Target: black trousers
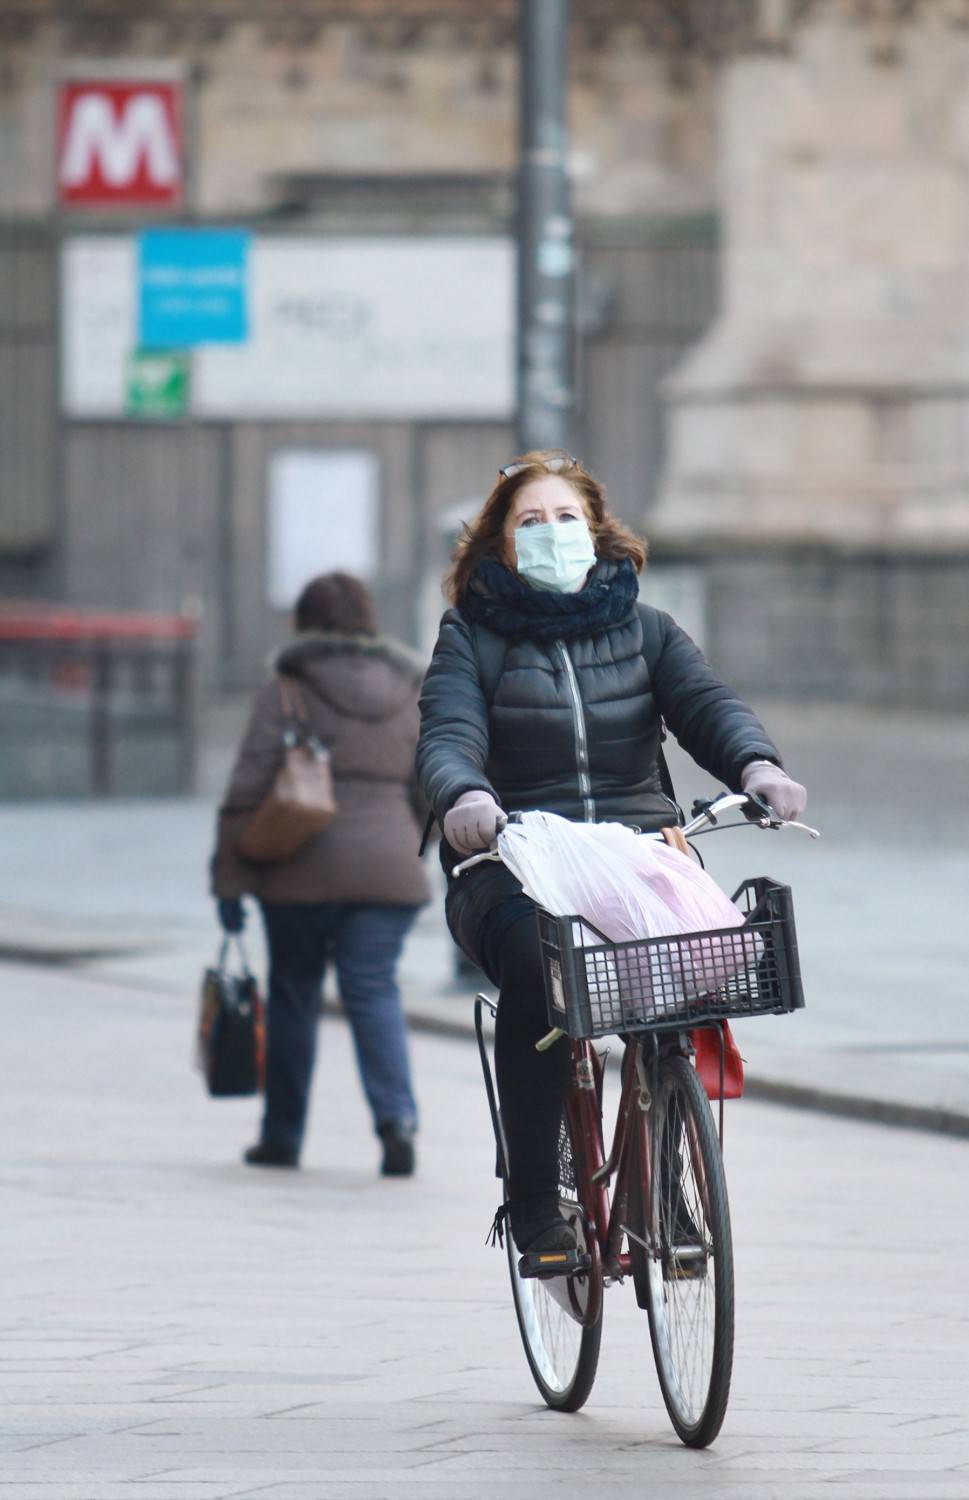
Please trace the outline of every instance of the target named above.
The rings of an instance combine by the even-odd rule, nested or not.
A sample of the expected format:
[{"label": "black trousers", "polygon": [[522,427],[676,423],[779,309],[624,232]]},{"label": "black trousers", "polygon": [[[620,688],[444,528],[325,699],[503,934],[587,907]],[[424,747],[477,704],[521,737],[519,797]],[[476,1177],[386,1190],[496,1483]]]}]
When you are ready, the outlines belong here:
[{"label": "black trousers", "polygon": [[534,1044],[549,1030],[538,934],[533,903],[519,895],[513,909],[495,912],[481,934],[482,964],[499,986],[495,1041],[496,1082],[509,1159],[511,1202],[558,1194],[558,1140],[570,1067],[570,1049],[565,1038],[540,1054]]}]

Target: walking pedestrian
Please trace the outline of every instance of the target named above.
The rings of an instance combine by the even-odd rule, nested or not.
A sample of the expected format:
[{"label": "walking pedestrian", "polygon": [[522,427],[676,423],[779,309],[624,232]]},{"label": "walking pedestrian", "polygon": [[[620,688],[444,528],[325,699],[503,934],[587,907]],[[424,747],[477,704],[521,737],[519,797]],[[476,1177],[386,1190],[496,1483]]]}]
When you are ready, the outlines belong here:
[{"label": "walking pedestrian", "polygon": [[[421,662],[407,647],[377,632],[373,599],[362,581],[340,572],[317,576],[302,591],[294,611],[295,636],[276,657],[274,674],[258,692],[219,813],[211,876],[222,927],[231,934],[244,924],[243,895],[253,894],[261,910],[269,952],[265,1102],[260,1138],[243,1156],[253,1166],[297,1167],[304,1138],[315,1055],[322,982],[329,962],[335,967],[341,1001],[351,1026],[361,1081],[383,1149],[381,1169],[385,1175],[409,1175],[414,1171],[417,1116],[396,970],[404,940],[430,890],[418,857],[422,809],[414,772]],[[285,727],[279,678],[299,697],[309,730],[330,755],[337,812],[330,824],[287,861],[257,862],[243,858],[237,847],[246,825],[270,789],[282,762]]]},{"label": "walking pedestrian", "polygon": [[660,752],[663,721],[698,763],[726,786],[764,796],[783,820],[799,816],[807,795],[782,769],[780,753],[751,709],[717,677],[696,646],[670,616],[637,601],[646,546],[607,510],[603,488],[570,454],[534,451],[499,471],[498,482],[457,547],[447,586],[452,608],[445,613],[421,698],[422,725],[417,760],[421,786],[444,832],[440,855],[448,878],[445,915],[456,942],[499,988],[495,1043],[497,1085],[509,1160],[511,1231],[520,1252],[574,1248],[575,1233],[559,1214],[558,1141],[570,1055],[561,1044],[539,1054],[534,1044],[549,1027],[534,905],[505,865],[486,861],[455,880],[450,871],[463,857],[490,844],[512,810],[543,809],[576,821],[616,821],[648,830],[677,824],[679,811],[663,786]]}]

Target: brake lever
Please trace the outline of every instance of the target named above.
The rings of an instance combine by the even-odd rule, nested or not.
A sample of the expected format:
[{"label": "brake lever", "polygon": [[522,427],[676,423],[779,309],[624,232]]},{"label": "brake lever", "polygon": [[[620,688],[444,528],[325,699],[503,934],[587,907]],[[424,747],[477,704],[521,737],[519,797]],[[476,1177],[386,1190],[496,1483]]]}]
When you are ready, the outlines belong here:
[{"label": "brake lever", "polygon": [[787,820],[778,825],[782,828],[786,827],[800,830],[805,832],[814,839],[819,839],[821,835],[820,831],[810,826],[800,822],[792,820]]},{"label": "brake lever", "polygon": [[[488,849],[475,853],[454,866],[451,871],[452,876],[457,877],[466,871],[485,861],[501,862],[501,857],[496,839]],[[498,833],[509,823],[519,823],[523,820],[520,812],[512,812],[504,816],[504,820],[499,827]]]},{"label": "brake lever", "polygon": [[775,830],[786,828],[798,829],[807,833],[815,840],[821,837],[820,831],[799,821],[781,819],[767,801],[758,795],[747,793],[748,802],[754,805],[757,811],[750,811],[745,807],[742,812],[747,820],[762,828],[769,828]]},{"label": "brake lever", "polygon": [[746,793],[747,803],[741,810],[745,819],[761,827],[779,827],[781,822],[771,806],[764,798],[757,794]]},{"label": "brake lever", "polygon": [[485,861],[500,861],[501,857],[496,843],[488,849],[472,855],[454,866],[451,871],[452,876],[457,877],[466,871]]}]

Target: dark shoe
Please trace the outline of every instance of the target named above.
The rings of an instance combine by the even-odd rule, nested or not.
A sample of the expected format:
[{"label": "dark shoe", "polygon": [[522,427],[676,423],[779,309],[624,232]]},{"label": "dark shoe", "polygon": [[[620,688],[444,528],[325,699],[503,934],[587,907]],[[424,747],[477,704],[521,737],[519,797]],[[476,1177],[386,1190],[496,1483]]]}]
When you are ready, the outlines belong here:
[{"label": "dark shoe", "polygon": [[561,1217],[557,1195],[549,1195],[524,1200],[512,1205],[510,1214],[513,1239],[520,1253],[529,1254],[544,1251],[574,1250],[578,1246],[574,1228]]},{"label": "dark shoe", "polygon": [[383,1144],[383,1156],[380,1170],[382,1175],[395,1176],[409,1176],[414,1174],[416,1163],[416,1156],[414,1142],[415,1129],[412,1125],[397,1121],[392,1121],[378,1127],[378,1134]]},{"label": "dark shoe", "polygon": [[258,1142],[244,1152],[243,1159],[246,1164],[260,1166],[287,1168],[296,1168],[299,1164],[299,1152],[295,1149],[278,1146],[265,1142]]},{"label": "dark shoe", "polygon": [[[518,1272],[521,1277],[545,1280],[558,1277],[581,1274],[588,1269],[590,1263],[588,1254],[579,1247],[577,1235],[573,1226],[562,1217],[557,1200],[542,1204],[539,1199],[532,1217],[513,1212],[513,1235],[521,1252],[518,1264]],[[550,1208],[554,1216],[549,1218]]]}]

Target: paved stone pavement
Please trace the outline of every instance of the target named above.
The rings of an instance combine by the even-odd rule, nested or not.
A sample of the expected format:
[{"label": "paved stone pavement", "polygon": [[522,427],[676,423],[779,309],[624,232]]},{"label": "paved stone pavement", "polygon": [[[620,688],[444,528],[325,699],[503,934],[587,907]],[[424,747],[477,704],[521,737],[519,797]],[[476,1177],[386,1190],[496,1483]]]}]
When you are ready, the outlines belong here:
[{"label": "paved stone pavement", "polygon": [[[763,1094],[969,1132],[969,985],[961,908],[969,883],[966,806],[969,723],[948,717],[876,712],[848,705],[758,705],[794,773],[810,788],[809,816],[824,832],[817,844],[792,832],[713,835],[701,844],[712,872],[728,890],[747,875],[765,873],[791,882],[795,895],[807,1008],[796,1016],[753,1020],[736,1027],[752,1088]],[[0,808],[4,855],[0,870],[0,955],[84,959],[86,969],[123,986],[153,987],[183,998],[193,992],[217,939],[204,881],[216,797],[247,705],[239,699],[214,709],[203,764],[203,797],[170,802],[43,804],[6,804]],[[468,980],[456,984],[453,952],[436,898],[409,941],[402,968],[406,1009],[415,1021],[458,1031],[469,1026]],[[714,788],[674,745],[669,757],[683,804]],[[249,924],[253,954],[262,962],[255,922]]]},{"label": "paved stone pavement", "polygon": [[56,969],[0,966],[0,1023],[4,1040],[0,1244],[0,1500],[538,1500],[570,1494],[671,1496],[673,1500],[965,1500],[969,1493],[969,1322],[965,1270],[969,1142],[745,1102],[728,1106],[727,1151],[738,1273],[738,1338],[731,1406],[719,1442],[702,1454],[682,1449],[670,1430],[649,1357],[646,1324],[627,1286],[608,1290],[599,1381],[581,1415],[550,1414],[539,1402],[518,1343],[502,1255],[483,1244],[496,1197],[487,1115],[474,1049],[459,1041],[416,1036],[415,1065],[424,1118],[418,1178],[381,1181],[343,1023],[326,1022],[304,1171],[261,1174],[238,1164],[238,1151],[254,1134],[255,1101],[208,1101],[190,1065],[191,1000]]}]

